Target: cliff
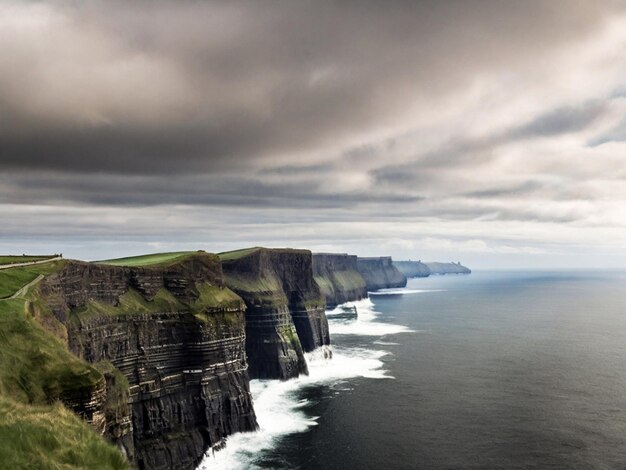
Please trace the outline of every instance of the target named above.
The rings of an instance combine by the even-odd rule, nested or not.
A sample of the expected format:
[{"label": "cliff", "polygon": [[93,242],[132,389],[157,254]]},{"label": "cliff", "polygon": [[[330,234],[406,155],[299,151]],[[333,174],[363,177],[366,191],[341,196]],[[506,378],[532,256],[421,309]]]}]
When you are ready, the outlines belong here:
[{"label": "cliff", "polygon": [[306,250],[252,248],[220,254],[226,285],[239,295],[246,302],[246,349],[249,360],[249,373],[252,378],[277,379],[286,379],[309,373],[303,353],[330,343],[324,299],[313,277],[311,252]]},{"label": "cliff", "polygon": [[322,253],[313,253],[312,262],[314,279],[318,285],[325,298],[327,308],[332,308],[343,303],[367,297],[367,287],[364,279],[358,271],[357,264],[357,257],[352,255],[344,254]]},{"label": "cliff", "polygon": [[113,470],[130,469],[129,464],[120,451],[106,441],[91,427],[67,408],[74,406],[79,410],[87,410],[94,404],[102,401],[105,388],[105,378],[99,370],[69,352],[65,343],[41,325],[57,320],[41,313],[41,301],[33,291],[42,278],[64,268],[66,261],[56,261],[35,266],[14,267],[0,271],[0,467],[5,468],[97,468]]},{"label": "cliff", "polygon": [[365,280],[368,291],[374,291],[380,289],[402,287],[406,286],[407,280],[405,276],[393,266],[391,257],[374,257],[369,258],[357,257],[357,267],[359,272]]},{"label": "cliff", "polygon": [[431,270],[426,264],[419,261],[413,261],[410,260],[406,261],[393,261],[393,265],[404,275],[408,278],[421,277],[427,277],[431,274]]},{"label": "cliff", "polygon": [[455,263],[453,262],[448,263],[432,262],[425,263],[434,275],[451,274],[470,274],[472,270],[460,264],[460,262]]},{"label": "cliff", "polygon": [[244,305],[241,299],[224,285],[220,261],[217,256],[199,252],[180,256],[153,264],[139,260],[136,266],[119,266],[69,261],[59,270],[44,278],[38,286],[38,302],[35,306],[47,327],[65,340],[69,349],[74,355],[95,366],[103,380],[92,390],[65,396],[64,402],[122,449],[128,460],[141,469],[195,468],[209,448],[222,445],[226,436],[235,432],[256,430],[256,421],[252,406],[244,345],[245,332]]}]

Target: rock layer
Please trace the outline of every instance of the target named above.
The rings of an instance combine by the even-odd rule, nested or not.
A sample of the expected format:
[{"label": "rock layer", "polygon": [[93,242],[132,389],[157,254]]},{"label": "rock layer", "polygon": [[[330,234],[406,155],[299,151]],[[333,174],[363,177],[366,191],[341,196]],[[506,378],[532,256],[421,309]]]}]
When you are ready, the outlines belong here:
[{"label": "rock layer", "polygon": [[393,261],[393,265],[403,274],[408,278],[421,277],[428,277],[431,273],[430,268],[424,263],[420,261],[413,261],[410,260],[406,261]]},{"label": "rock layer", "polygon": [[405,276],[393,266],[391,257],[357,257],[357,263],[358,271],[365,280],[368,291],[373,291],[381,289],[402,287],[406,286],[407,280]]},{"label": "rock layer", "polygon": [[313,278],[311,251],[305,250],[255,248],[220,254],[226,285],[242,297],[246,304],[246,348],[249,361],[249,373],[252,378],[277,379],[288,379],[308,372],[303,353],[330,344],[330,340],[323,296]]},{"label": "rock layer", "polygon": [[357,257],[353,255],[329,253],[314,253],[312,260],[314,278],[325,298],[327,308],[333,308],[340,304],[351,301],[358,300],[367,297],[367,287],[365,281],[359,272],[357,266]]},{"label": "rock layer", "polygon": [[171,265],[140,268],[111,266],[69,261],[62,270],[41,281],[40,295],[66,330],[69,349],[78,356],[102,369],[107,383],[100,396],[91,399],[89,415],[82,413],[123,449],[129,460],[141,469],[195,468],[210,447],[222,445],[226,436],[239,431],[251,431],[257,427],[250,394],[245,351],[244,303],[223,285],[221,265],[216,255],[195,254]]}]

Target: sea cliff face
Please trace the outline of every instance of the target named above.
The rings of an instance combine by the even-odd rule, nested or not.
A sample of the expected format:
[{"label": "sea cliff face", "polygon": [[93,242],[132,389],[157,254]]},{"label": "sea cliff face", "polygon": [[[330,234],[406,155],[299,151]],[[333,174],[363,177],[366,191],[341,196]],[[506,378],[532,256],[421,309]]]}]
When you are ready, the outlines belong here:
[{"label": "sea cliff face", "polygon": [[460,264],[460,262],[455,263],[453,262],[448,263],[434,262],[428,262],[426,264],[434,275],[453,274],[470,274],[472,270]]},{"label": "sea cliff face", "polygon": [[257,427],[250,394],[245,351],[245,307],[241,299],[224,286],[219,257],[199,252],[171,264],[143,267],[112,266],[70,261],[60,271],[45,278],[39,286],[39,297],[62,327],[70,351],[95,366],[103,374],[106,384],[91,397],[74,397],[74,406],[68,404],[123,450],[129,461],[141,469],[194,469],[209,448],[222,445],[226,436],[239,431],[251,431]]},{"label": "sea cliff face", "polygon": [[312,258],[313,262],[313,270],[314,278],[325,298],[327,308],[331,308],[343,303],[361,299],[367,297],[367,287],[365,281],[358,270],[357,263],[357,257],[353,255],[328,253],[314,253]]},{"label": "sea cliff face", "polygon": [[369,258],[357,257],[357,263],[358,271],[365,280],[368,291],[374,291],[380,289],[402,287],[406,286],[407,280],[405,276],[393,266],[391,257],[367,257]]},{"label": "sea cliff face", "polygon": [[393,265],[403,274],[408,278],[421,277],[428,277],[431,273],[430,268],[424,263],[420,261],[397,261],[393,260]]},{"label": "sea cliff face", "polygon": [[246,302],[246,348],[249,361],[250,378],[277,379],[287,379],[309,373],[303,353],[330,344],[330,339],[324,299],[313,277],[311,252],[307,250],[253,248],[220,254],[226,285],[239,295]]}]

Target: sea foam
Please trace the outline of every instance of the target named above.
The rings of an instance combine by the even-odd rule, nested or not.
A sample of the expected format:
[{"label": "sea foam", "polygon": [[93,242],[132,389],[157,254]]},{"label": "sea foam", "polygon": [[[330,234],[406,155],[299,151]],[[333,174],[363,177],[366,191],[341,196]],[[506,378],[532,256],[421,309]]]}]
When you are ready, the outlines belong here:
[{"label": "sea foam", "polygon": [[362,300],[343,304],[350,307],[356,307],[358,316],[356,319],[336,319],[332,317],[342,311],[341,306],[327,313],[331,335],[351,335],[374,336],[383,336],[401,333],[409,333],[414,331],[404,326],[385,322],[376,321],[381,314],[374,309],[374,304],[371,299],[367,298]]},{"label": "sea foam", "polygon": [[[221,469],[228,470],[262,468],[255,463],[262,451],[271,449],[281,437],[289,434],[303,432],[317,424],[318,416],[307,416],[303,408],[309,403],[299,397],[299,392],[305,388],[321,385],[335,386],[340,394],[342,389],[341,385],[353,378],[360,377],[372,379],[393,379],[385,368],[382,358],[391,353],[382,350],[334,345],[332,359],[328,359],[321,348],[306,355],[310,375],[286,381],[270,380],[251,380],[250,386],[260,431],[249,433],[238,433],[228,437],[225,447],[221,450],[207,455],[198,469]],[[381,313],[375,311],[374,304],[369,298],[343,305],[357,308],[358,319],[332,318],[343,312],[342,305],[327,313],[331,335],[358,335],[382,337],[393,334],[412,332],[404,326],[376,321]]]}]

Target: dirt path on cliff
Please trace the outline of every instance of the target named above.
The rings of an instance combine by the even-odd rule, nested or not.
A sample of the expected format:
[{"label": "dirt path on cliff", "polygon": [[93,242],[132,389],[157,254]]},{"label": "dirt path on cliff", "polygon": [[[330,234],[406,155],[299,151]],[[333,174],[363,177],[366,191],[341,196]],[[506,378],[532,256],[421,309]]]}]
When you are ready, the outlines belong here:
[{"label": "dirt path on cliff", "polygon": [[26,294],[31,287],[41,281],[44,277],[44,275],[40,274],[33,280],[21,288],[12,295],[9,297],[4,298],[0,299],[0,301],[5,301],[14,299],[22,296]]},{"label": "dirt path on cliff", "polygon": [[18,267],[22,267],[41,264],[60,260],[64,259],[60,256],[56,257],[43,260],[20,263],[16,263],[10,264],[0,265],[0,270]]}]

